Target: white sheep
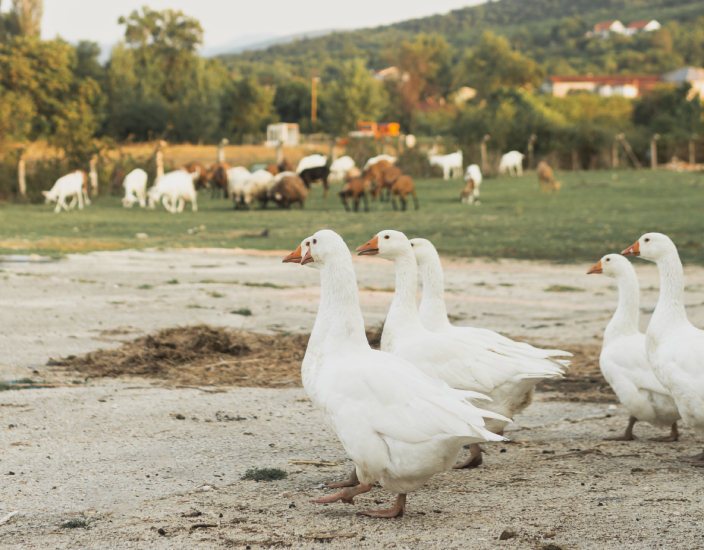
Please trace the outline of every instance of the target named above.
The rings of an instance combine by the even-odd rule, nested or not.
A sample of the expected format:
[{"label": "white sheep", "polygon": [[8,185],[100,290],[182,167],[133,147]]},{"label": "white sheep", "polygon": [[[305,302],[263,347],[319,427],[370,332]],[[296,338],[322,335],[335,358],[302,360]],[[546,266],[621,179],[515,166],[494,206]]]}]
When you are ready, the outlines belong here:
[{"label": "white sheep", "polygon": [[344,156],[335,160],[330,167],[330,175],[328,181],[331,182],[344,182],[347,175],[351,169],[355,167],[355,162],[350,156]]},{"label": "white sheep", "polygon": [[249,207],[255,200],[259,200],[265,203],[268,201],[268,193],[275,183],[275,176],[266,170],[258,170],[251,174],[245,186],[242,196],[242,200],[245,206]]},{"label": "white sheep", "polygon": [[122,200],[124,208],[131,208],[137,201],[143,209],[146,207],[146,188],[148,179],[148,175],[144,170],[137,168],[126,175],[123,181],[123,187],[125,192],[125,196]]},{"label": "white sheep", "polygon": [[[74,208],[77,202],[80,210],[84,209],[84,199],[86,204],[89,205],[91,200],[88,197],[87,183],[88,179],[87,174],[81,170],[77,170],[58,179],[50,191],[41,191],[45,198],[46,203],[57,202],[54,213],[59,213],[63,207],[66,211]],[[66,204],[67,197],[72,197],[70,204]]]},{"label": "white sheep", "polygon": [[507,173],[511,176],[523,176],[523,170],[522,166],[524,155],[517,151],[512,151],[502,155],[499,166],[499,174]]},{"label": "white sheep", "polygon": [[393,165],[397,161],[397,157],[393,157],[388,155],[381,155],[374,157],[370,158],[366,163],[362,171],[365,174],[369,168],[375,164],[382,160],[386,160]]},{"label": "white sheep", "polygon": [[459,150],[454,153],[446,155],[431,155],[429,158],[429,162],[431,166],[437,166],[442,168],[443,172],[443,177],[446,181],[451,178],[457,178],[461,177],[463,166],[463,155],[461,150]]},{"label": "white sheep", "polygon": [[327,163],[327,156],[318,154],[314,154],[301,159],[296,170],[296,174],[300,174],[303,170],[325,166]]},{"label": "white sheep", "polygon": [[228,192],[233,201],[237,204],[242,202],[242,196],[245,186],[251,175],[251,172],[247,169],[241,166],[233,167],[227,170]]},{"label": "white sheep", "polygon": [[196,194],[194,182],[200,177],[200,169],[197,168],[195,172],[189,173],[182,170],[177,170],[166,174],[157,179],[156,185],[150,188],[147,193],[149,201],[149,208],[153,210],[160,198],[166,210],[172,213],[182,212],[186,201],[191,201],[193,212],[197,211],[197,207]]},{"label": "white sheep", "polygon": [[479,165],[473,164],[467,167],[464,178],[466,186],[462,193],[462,203],[473,204],[479,204],[479,189],[483,179]]}]

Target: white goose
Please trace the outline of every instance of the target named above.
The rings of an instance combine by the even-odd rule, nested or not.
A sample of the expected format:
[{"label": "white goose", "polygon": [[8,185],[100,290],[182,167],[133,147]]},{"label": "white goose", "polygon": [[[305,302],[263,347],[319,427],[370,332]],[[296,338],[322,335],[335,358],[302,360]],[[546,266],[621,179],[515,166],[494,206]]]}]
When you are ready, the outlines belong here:
[{"label": "white goose", "polygon": [[302,264],[317,262],[321,275],[321,302],[326,301],[335,313],[329,326],[322,352],[313,370],[314,395],[328,422],[333,427],[348,455],[353,459],[360,482],[357,487],[346,487],[334,495],[314,500],[318,503],[342,501],[352,504],[354,496],[370,490],[375,481],[379,481],[383,487],[399,494],[393,509],[359,512],[372,517],[395,517],[404,514],[406,494],[418,489],[435,474],[450,469],[463,445],[482,441],[503,439],[484,428],[484,417],[506,422],[500,415],[477,408],[466,400],[487,398],[474,392],[458,391],[439,381],[430,378],[402,359],[370,348],[367,341],[359,303],[357,283],[348,248],[340,236],[330,230],[322,230],[313,236]]},{"label": "white goose", "polygon": [[[659,233],[647,233],[621,254],[637,256],[656,263],[660,274],[660,292],[659,299],[646,333],[646,347],[648,358],[657,378],[673,397],[682,418],[695,432],[699,437],[704,438],[704,331],[693,326],[687,318],[684,302],[684,278],[682,265],[675,244],[666,236]],[[704,467],[704,452],[689,459],[693,465]]]},{"label": "white goose", "polygon": [[[422,325],[416,304],[417,272],[416,259],[410,242],[402,232],[387,230],[381,232],[370,241],[357,249],[360,255],[377,255],[394,262],[396,271],[396,286],[395,293],[382,333],[381,349],[405,359],[430,376],[444,381],[456,389],[477,391],[490,396],[493,401],[483,407],[509,418],[523,410],[531,403],[535,385],[543,379],[561,377],[567,362],[549,359],[542,350],[537,354],[535,348],[528,346],[529,354],[524,347],[508,339],[498,339],[489,331],[478,331],[468,335],[460,331],[432,332]],[[456,467],[475,467],[481,464],[481,448],[473,446],[470,458]],[[486,427],[493,432],[502,434],[506,422],[489,420]]]},{"label": "white goose", "polygon": [[655,426],[671,428],[670,436],[650,439],[654,441],[677,441],[678,437],[677,421],[680,417],[677,406],[669,393],[657,379],[649,362],[646,351],[646,336],[639,331],[639,284],[634,268],[626,258],[616,254],[605,255],[587,274],[603,274],[616,279],[619,291],[619,299],[617,308],[605,331],[600,359],[600,368],[605,378],[630,414],[629,422],[624,435],[604,438],[606,440],[634,440],[633,427],[638,420],[647,422]]}]

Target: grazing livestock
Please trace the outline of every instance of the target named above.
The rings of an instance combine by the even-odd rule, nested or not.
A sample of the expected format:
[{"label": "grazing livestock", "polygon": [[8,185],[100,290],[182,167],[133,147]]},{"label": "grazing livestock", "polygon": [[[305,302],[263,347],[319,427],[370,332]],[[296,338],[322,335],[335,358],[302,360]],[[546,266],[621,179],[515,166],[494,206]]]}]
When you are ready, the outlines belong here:
[{"label": "grazing livestock", "polygon": [[431,155],[429,158],[429,162],[431,166],[437,166],[443,169],[443,178],[446,180],[453,178],[457,178],[461,177],[463,166],[463,155],[461,150],[459,150],[454,153],[446,155]]},{"label": "grazing livestock", "polygon": [[280,173],[280,169],[279,168],[276,164],[271,163],[266,165],[265,170],[269,171],[271,174],[275,176]]},{"label": "grazing livestock", "polygon": [[229,164],[223,162],[221,163],[217,163],[210,168],[207,175],[207,179],[211,187],[211,198],[217,198],[222,190],[223,198],[228,198],[228,179],[227,172],[230,168]]},{"label": "grazing livestock", "polygon": [[242,201],[245,208],[249,208],[253,202],[258,201],[262,209],[266,208],[269,198],[268,193],[274,183],[274,177],[268,170],[258,170],[251,174],[244,188],[242,195]]},{"label": "grazing livestock", "polygon": [[326,165],[313,168],[308,168],[299,173],[299,175],[303,181],[307,189],[310,189],[311,184],[314,182],[320,181],[324,188],[323,198],[327,198],[329,194],[329,183],[330,169]]},{"label": "grazing livestock", "polygon": [[499,166],[499,174],[507,173],[511,176],[523,176],[523,168],[522,166],[524,155],[517,151],[512,151],[502,155]]},{"label": "grazing livestock", "polygon": [[227,171],[228,187],[228,191],[230,196],[234,202],[234,208],[236,209],[244,204],[242,196],[245,186],[251,175],[250,171],[243,167],[240,166],[231,168]]},{"label": "grazing livestock", "polygon": [[385,170],[392,167],[393,165],[391,162],[385,159],[382,159],[377,162],[371,165],[363,171],[363,175],[369,184],[375,183],[374,184],[378,183],[382,175]]},{"label": "grazing livestock", "polygon": [[397,205],[395,199],[398,195],[402,205],[401,211],[405,211],[407,207],[406,195],[411,195],[413,199],[416,211],[419,209],[419,204],[413,180],[409,175],[401,175],[391,187],[390,192],[392,205],[395,211],[397,209]]},{"label": "grazing livestock", "polygon": [[315,154],[302,158],[297,167],[296,172],[299,176],[305,169],[317,168],[321,167],[326,166],[327,162],[327,156],[318,154]]},{"label": "grazing livestock", "polygon": [[338,182],[344,182],[350,170],[355,167],[355,162],[350,156],[344,156],[337,159],[331,164],[330,169],[331,174],[330,175],[329,181],[337,183]]},{"label": "grazing livestock", "polygon": [[[79,170],[61,177],[57,180],[51,190],[41,192],[45,197],[45,203],[57,202],[54,213],[59,213],[62,208],[67,211],[74,208],[77,202],[80,210],[84,209],[84,199],[86,204],[91,204],[88,197],[87,180],[88,182],[87,174],[83,171]],[[66,199],[72,196],[70,204],[66,205]]]},{"label": "grazing livestock", "polygon": [[197,167],[193,173],[188,173],[183,170],[178,170],[165,174],[157,180],[156,185],[150,188],[147,193],[149,201],[149,208],[154,209],[160,198],[166,210],[172,213],[182,212],[186,201],[191,201],[193,212],[197,211],[197,205],[195,183],[201,176],[200,169]]},{"label": "grazing livestock", "polygon": [[[376,184],[371,193],[373,199],[377,199],[384,189],[386,189],[386,198],[388,199],[391,187],[403,173],[402,173],[401,169],[395,166],[391,166],[383,170]],[[383,193],[381,199],[384,200]]]},{"label": "grazing livestock", "polygon": [[483,179],[481,171],[478,165],[472,163],[467,169],[465,173],[464,180],[466,184],[461,193],[461,202],[469,204],[479,204],[479,189]]},{"label": "grazing livestock", "polygon": [[180,167],[179,169],[191,174],[195,173],[197,169],[200,176],[194,181],[195,189],[199,190],[203,188],[208,188],[210,185],[208,180],[209,178],[209,174],[205,167],[201,164],[196,162],[190,162]]},{"label": "grazing livestock", "polygon": [[358,212],[360,197],[364,200],[364,211],[369,213],[369,208],[367,195],[368,179],[363,176],[352,177],[348,176],[347,180],[339,194],[346,211],[349,211],[348,199],[352,198],[354,202],[354,211]]},{"label": "grazing livestock", "polygon": [[285,158],[284,157],[278,165],[278,168],[279,172],[284,172],[293,171],[293,166],[289,160]]},{"label": "grazing livestock", "polygon": [[540,192],[543,193],[550,194],[551,190],[555,195],[560,191],[561,183],[555,180],[552,168],[545,162],[541,161],[538,165],[536,171],[540,186]]},{"label": "grazing livestock", "polygon": [[302,179],[293,172],[289,171],[278,174],[274,179],[274,185],[269,191],[269,198],[277,203],[280,208],[289,208],[291,204],[298,203],[302,210],[307,196],[307,191]]},{"label": "grazing livestock", "polygon": [[395,164],[397,157],[393,157],[388,155],[379,155],[371,158],[366,162],[364,167],[362,171],[365,173],[374,165],[381,161],[385,161],[388,163],[387,166]]},{"label": "grazing livestock", "polygon": [[127,175],[123,181],[123,185],[125,196],[122,200],[124,208],[131,208],[137,201],[143,209],[146,207],[146,189],[148,178],[147,172],[140,168],[136,168]]}]

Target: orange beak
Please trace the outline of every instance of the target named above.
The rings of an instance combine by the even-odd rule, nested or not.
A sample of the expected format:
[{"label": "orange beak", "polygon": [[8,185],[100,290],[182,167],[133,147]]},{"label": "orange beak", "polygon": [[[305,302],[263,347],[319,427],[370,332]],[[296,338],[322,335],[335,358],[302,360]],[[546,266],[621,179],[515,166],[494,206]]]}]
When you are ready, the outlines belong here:
[{"label": "orange beak", "polygon": [[363,245],[359,246],[356,250],[358,253],[358,255],[375,255],[379,253],[378,246],[378,236],[375,237]]},{"label": "orange beak", "polygon": [[625,256],[640,256],[639,243],[639,241],[635,241],[637,242],[630,247],[624,250],[621,254]]},{"label": "orange beak", "polygon": [[300,244],[296,250],[287,255],[284,259],[282,263],[301,263],[302,257],[301,259],[302,252]]},{"label": "orange beak", "polygon": [[310,252],[310,249],[308,249],[305,255],[301,261],[301,265],[306,265],[306,264],[314,262],[314,260]]},{"label": "orange beak", "polygon": [[602,274],[603,272],[601,261],[600,261],[588,271],[587,274]]}]

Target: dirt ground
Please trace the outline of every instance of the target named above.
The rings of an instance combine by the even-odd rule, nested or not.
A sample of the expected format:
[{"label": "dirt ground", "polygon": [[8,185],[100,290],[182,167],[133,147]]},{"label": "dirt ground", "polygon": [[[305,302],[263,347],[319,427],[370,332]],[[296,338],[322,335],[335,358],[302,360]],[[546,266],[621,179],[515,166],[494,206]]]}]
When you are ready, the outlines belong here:
[{"label": "dirt ground", "polygon": [[[358,517],[353,512],[390,504],[393,496],[379,488],[357,498],[355,506],[310,504],[310,499],[326,493],[320,482],[344,477],[351,467],[340,445],[298,387],[255,388],[212,385],[181,387],[157,378],[86,378],[47,361],[113,348],[168,327],[202,324],[286,338],[311,331],[319,294],[318,273],[309,268],[280,264],[281,254],[183,250],[96,253],[43,264],[0,263],[2,330],[0,337],[0,380],[47,380],[61,387],[0,392],[0,522],[13,511],[19,512],[0,526],[0,548],[443,548],[512,549],[704,548],[702,493],[704,472],[676,460],[701,450],[702,443],[684,426],[679,443],[651,443],[646,438],[662,434],[648,425],[636,425],[636,442],[603,442],[602,437],[623,431],[628,416],[601,387],[594,357],[618,295],[611,279],[584,275],[590,265],[555,265],[533,262],[446,262],[448,301],[457,323],[486,327],[536,344],[576,350],[574,392],[559,386],[545,386],[533,405],[507,429],[511,444],[491,444],[480,469],[440,474],[409,498],[407,516],[390,522]],[[356,261],[365,318],[370,327],[383,321],[394,283],[392,265],[375,257]],[[690,319],[704,327],[704,268],[685,268]],[[643,291],[643,329],[657,298],[658,278],[654,265],[636,264]],[[287,479],[264,483],[240,480],[246,469],[273,466],[288,471]],[[73,519],[78,528],[61,528]]]}]

